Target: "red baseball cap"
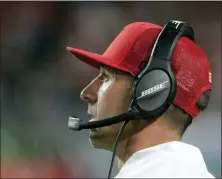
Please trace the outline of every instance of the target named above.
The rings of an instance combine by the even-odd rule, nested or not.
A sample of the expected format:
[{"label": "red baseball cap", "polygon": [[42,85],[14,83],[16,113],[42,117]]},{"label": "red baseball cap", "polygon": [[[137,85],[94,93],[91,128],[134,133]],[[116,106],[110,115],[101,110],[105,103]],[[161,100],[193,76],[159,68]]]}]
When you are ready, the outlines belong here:
[{"label": "red baseball cap", "polygon": [[[70,47],[66,49],[79,59],[87,64],[99,69],[101,64],[129,73],[134,76],[137,76],[147,62],[149,58],[154,44],[158,35],[162,29],[162,27],[151,23],[143,22],[134,22],[124,27],[124,28],[114,40],[102,55]],[[186,37],[181,37],[178,42],[172,55],[171,67],[177,80],[177,92],[173,104],[184,110],[194,118],[197,116],[200,111],[196,104],[200,96],[207,90],[211,90],[212,87],[211,82],[211,74],[210,65],[207,57],[203,51],[194,43]]]}]

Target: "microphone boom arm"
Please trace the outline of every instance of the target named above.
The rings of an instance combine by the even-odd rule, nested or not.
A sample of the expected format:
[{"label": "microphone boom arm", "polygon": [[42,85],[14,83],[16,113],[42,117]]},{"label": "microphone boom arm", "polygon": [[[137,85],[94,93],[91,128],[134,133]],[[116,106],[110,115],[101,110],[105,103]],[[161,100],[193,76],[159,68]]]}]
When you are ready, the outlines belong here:
[{"label": "microphone boom arm", "polygon": [[138,116],[131,112],[127,112],[129,113],[124,113],[117,116],[116,116],[101,120],[98,121],[84,122],[80,119],[77,117],[69,117],[68,126],[68,127],[70,130],[74,130],[79,131],[83,129],[87,129],[98,128],[107,126],[119,123],[125,121],[133,120],[137,118],[138,118]]}]

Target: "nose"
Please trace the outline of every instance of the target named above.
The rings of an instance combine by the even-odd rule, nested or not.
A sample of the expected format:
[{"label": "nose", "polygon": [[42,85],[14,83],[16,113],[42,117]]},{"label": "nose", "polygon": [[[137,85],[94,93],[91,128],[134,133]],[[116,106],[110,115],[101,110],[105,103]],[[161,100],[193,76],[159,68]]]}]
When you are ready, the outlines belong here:
[{"label": "nose", "polygon": [[100,85],[98,80],[96,79],[94,79],[91,83],[82,90],[80,94],[80,98],[84,101],[86,101],[90,103],[95,103],[97,101],[98,95],[99,85]]}]

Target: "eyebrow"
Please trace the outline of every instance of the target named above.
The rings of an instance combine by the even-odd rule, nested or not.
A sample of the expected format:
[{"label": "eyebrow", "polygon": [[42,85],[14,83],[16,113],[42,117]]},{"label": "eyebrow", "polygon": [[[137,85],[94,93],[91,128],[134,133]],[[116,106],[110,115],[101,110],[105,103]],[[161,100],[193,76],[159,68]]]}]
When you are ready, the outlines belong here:
[{"label": "eyebrow", "polygon": [[131,76],[132,75],[126,72],[122,71],[121,71],[117,69],[114,69],[114,68],[103,65],[101,65],[101,69],[100,72],[103,73],[101,72],[106,72],[110,74],[114,74],[123,75]]}]

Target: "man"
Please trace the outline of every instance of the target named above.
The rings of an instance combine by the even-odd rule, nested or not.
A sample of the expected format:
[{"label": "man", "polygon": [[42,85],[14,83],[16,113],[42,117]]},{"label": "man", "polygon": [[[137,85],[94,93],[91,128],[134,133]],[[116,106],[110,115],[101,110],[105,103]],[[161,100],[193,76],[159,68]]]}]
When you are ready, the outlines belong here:
[{"label": "man", "polygon": [[[127,124],[120,138],[116,153],[118,160],[119,174],[114,178],[152,178],[154,177],[171,178],[183,177],[214,178],[212,174],[208,172],[202,155],[200,151],[197,147],[181,142],[182,137],[187,128],[198,114],[207,107],[211,89],[211,77],[210,66],[207,57],[199,47],[186,37],[179,38],[179,40],[172,55],[171,66],[177,81],[177,89],[176,96],[172,104],[165,113],[156,119],[148,120],[144,119],[131,121]],[[72,54],[84,62],[100,70],[99,74],[81,93],[81,99],[88,102],[88,113],[91,121],[96,121],[121,114],[128,111],[130,103],[132,99],[132,86],[138,74],[147,63],[155,41],[162,28],[154,24],[142,22],[136,22],[126,26],[111,44],[104,54],[102,55],[92,53],[70,47],[67,48]],[[90,130],[90,141],[93,147],[99,149],[104,149],[113,152],[113,146],[119,130],[122,123]]]}]

